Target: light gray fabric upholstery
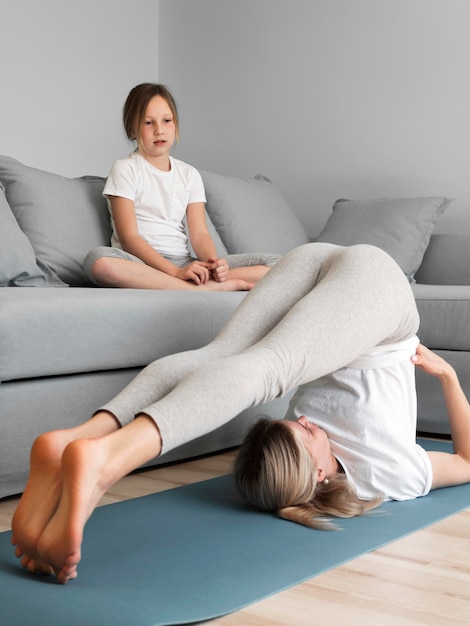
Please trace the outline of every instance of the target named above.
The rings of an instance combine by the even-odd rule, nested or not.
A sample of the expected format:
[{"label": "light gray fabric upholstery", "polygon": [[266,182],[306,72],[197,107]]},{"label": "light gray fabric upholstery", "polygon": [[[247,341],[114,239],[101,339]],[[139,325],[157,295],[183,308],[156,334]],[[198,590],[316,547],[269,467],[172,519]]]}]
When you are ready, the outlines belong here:
[{"label": "light gray fabric upholstery", "polygon": [[416,273],[416,282],[425,284],[442,285],[470,285],[470,234],[432,234],[428,247],[424,255],[422,263]]},{"label": "light gray fabric upholstery", "polygon": [[36,262],[34,251],[30,242],[19,226],[8,204],[2,187],[0,185],[0,286],[43,286],[46,282],[46,278]]},{"label": "light gray fabric upholstery", "polygon": [[470,351],[470,285],[428,285],[414,284],[412,287],[421,320],[419,335],[422,342],[433,349]]},{"label": "light gray fabric upholstery", "polygon": [[201,171],[206,193],[207,211],[226,248],[229,253],[254,252],[264,252],[284,254],[293,248],[310,241],[303,227],[293,211],[268,179],[260,175],[248,180]]},{"label": "light gray fabric upholstery", "polygon": [[68,289],[63,290],[26,288],[22,289],[6,288],[0,291],[0,381],[134,367],[141,367],[166,354],[200,347],[213,339],[238,304],[247,292],[204,292],[96,289],[92,288]]},{"label": "light gray fabric upholstery", "polygon": [[29,238],[37,258],[55,273],[64,282],[71,285],[90,284],[82,268],[82,261],[89,250],[100,245],[109,245],[111,230],[106,201],[101,195],[104,185],[104,179],[97,177],[88,177],[76,179],[67,178],[24,165],[11,157],[0,156],[0,181],[3,185],[8,202],[22,230]]},{"label": "light gray fabric upholstery", "polygon": [[410,280],[413,280],[416,271],[421,263],[437,220],[453,199],[443,197],[424,197],[420,198],[384,198],[369,200],[338,200],[333,207],[333,211],[317,240],[347,246],[362,243],[378,246],[392,256]]}]

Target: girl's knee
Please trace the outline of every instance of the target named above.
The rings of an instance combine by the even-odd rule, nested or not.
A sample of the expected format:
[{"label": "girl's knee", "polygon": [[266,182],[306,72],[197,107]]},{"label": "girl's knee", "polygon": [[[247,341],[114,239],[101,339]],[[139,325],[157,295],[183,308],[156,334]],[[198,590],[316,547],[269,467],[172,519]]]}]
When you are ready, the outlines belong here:
[{"label": "girl's knee", "polygon": [[83,261],[83,266],[85,271],[87,275],[92,281],[96,282],[95,274],[95,264],[103,258],[106,254],[108,248],[104,247],[98,247],[90,251],[85,257]]},{"label": "girl's knee", "polygon": [[108,284],[113,282],[115,278],[116,259],[111,257],[104,256],[94,260],[91,264],[89,270],[90,275],[98,284]]}]

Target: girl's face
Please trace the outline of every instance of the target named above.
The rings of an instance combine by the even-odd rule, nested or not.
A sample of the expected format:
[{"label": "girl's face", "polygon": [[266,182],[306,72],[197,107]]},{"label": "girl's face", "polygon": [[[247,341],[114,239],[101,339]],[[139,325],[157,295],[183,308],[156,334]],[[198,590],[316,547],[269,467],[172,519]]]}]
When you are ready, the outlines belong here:
[{"label": "girl's face", "polygon": [[169,153],[175,142],[176,134],[176,128],[174,119],[170,108],[165,99],[161,95],[156,95],[149,102],[145,114],[139,137],[139,151],[150,163],[159,169],[166,170],[170,169]]},{"label": "girl's face", "polygon": [[330,468],[332,456],[332,453],[328,437],[325,431],[320,428],[315,424],[310,422],[305,416],[301,416],[296,422],[288,421],[283,421],[288,427],[297,431],[304,446],[313,461],[318,473],[317,480],[322,481],[326,476],[326,470]]}]

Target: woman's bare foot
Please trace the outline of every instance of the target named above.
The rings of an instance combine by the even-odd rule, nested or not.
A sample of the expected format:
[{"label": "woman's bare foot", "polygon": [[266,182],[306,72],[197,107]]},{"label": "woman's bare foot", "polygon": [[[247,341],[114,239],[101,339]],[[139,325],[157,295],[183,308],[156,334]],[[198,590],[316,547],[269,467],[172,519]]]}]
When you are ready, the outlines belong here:
[{"label": "woman's bare foot", "polygon": [[81,547],[84,526],[101,498],[112,483],[110,476],[108,458],[101,439],[81,439],[71,442],[65,449],[62,456],[62,494],[57,509],[42,533],[37,546],[37,552],[41,561],[50,565],[57,576],[58,582],[66,583],[77,575],[77,567],[81,557]]},{"label": "woman's bare foot", "polygon": [[15,553],[17,557],[21,559],[21,565],[32,572],[54,573],[52,567],[40,557],[37,550],[37,546],[39,539],[55,512],[59,503],[62,491],[61,462],[64,449],[73,440],[84,437],[98,437],[114,431],[120,427],[113,416],[106,412],[100,412],[83,424],[73,428],[53,431],[40,435],[35,441],[32,447],[30,462],[30,473],[27,485],[12,519],[12,543],[16,546]]},{"label": "woman's bare foot", "polygon": [[47,433],[38,437],[32,447],[30,478],[12,521],[12,543],[17,546],[15,551],[23,566],[33,572],[55,573],[60,583],[64,583],[77,576],[77,565],[80,560],[83,531],[85,524],[101,497],[112,484],[134,469],[161,453],[161,440],[159,431],[152,419],[143,414],[122,428],[112,414],[101,410],[92,418],[78,427]]},{"label": "woman's bare foot", "polygon": [[12,542],[16,547],[15,552],[17,557],[21,559],[21,564],[32,572],[39,571],[51,573],[51,568],[39,558],[37,551],[37,543],[46,526],[55,512],[60,498],[62,488],[61,473],[61,461],[62,453],[66,444],[69,440],[66,431],[54,431],[39,436],[32,445],[30,473],[27,485],[12,519]]}]

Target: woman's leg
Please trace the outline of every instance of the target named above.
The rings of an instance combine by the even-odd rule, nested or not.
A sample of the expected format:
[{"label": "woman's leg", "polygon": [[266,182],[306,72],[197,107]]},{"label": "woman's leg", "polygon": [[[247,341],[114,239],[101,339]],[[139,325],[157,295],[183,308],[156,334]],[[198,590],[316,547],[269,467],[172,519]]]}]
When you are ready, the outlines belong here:
[{"label": "woman's leg", "polygon": [[178,353],[164,357],[154,362],[142,370],[131,383],[114,398],[100,409],[112,413],[122,426],[132,421],[143,408],[155,403],[164,397],[181,381],[198,368],[207,366],[209,375],[217,359],[240,353],[256,343],[275,327],[294,305],[314,288],[327,261],[340,248],[329,244],[310,244],[294,250],[276,264],[269,273],[244,299],[216,338],[209,344],[200,349]]},{"label": "woman's leg", "polygon": [[[158,426],[162,440],[163,452],[214,429],[231,419],[247,407],[266,402],[296,387],[342,367],[380,343],[393,342],[412,336],[417,330],[419,321],[414,299],[409,285],[401,270],[388,255],[370,246],[356,246],[344,249],[320,249],[313,244],[297,249],[292,256],[296,260],[289,279],[295,283],[296,267],[305,280],[300,291],[306,292],[282,318],[269,326],[272,330],[243,352],[219,359],[209,368],[199,369],[179,383],[170,394],[140,412],[152,417]],[[257,301],[268,317],[275,317],[276,292],[281,288],[274,273],[283,260],[268,274],[257,294],[256,289],[245,299],[236,315],[220,334],[216,342],[232,341],[244,331],[255,308]],[[293,266],[286,256],[285,265]],[[324,257],[319,268],[318,257]]]}]

